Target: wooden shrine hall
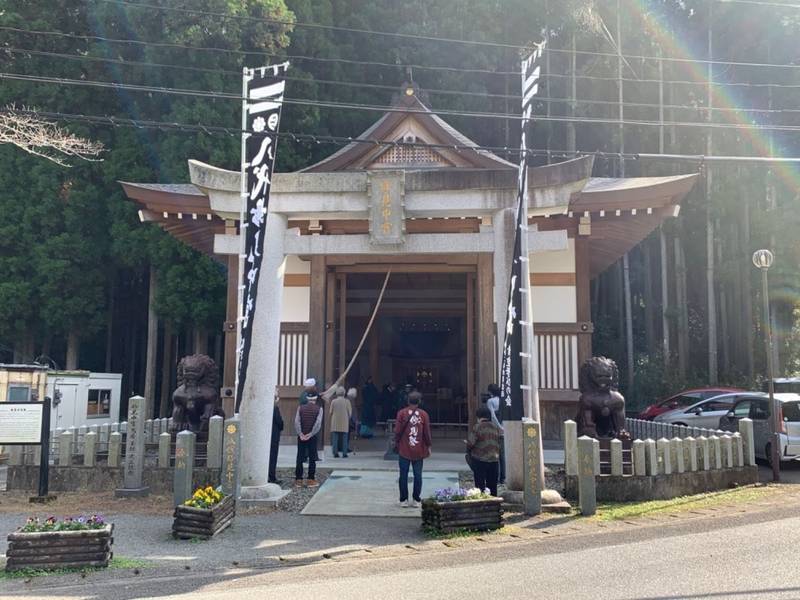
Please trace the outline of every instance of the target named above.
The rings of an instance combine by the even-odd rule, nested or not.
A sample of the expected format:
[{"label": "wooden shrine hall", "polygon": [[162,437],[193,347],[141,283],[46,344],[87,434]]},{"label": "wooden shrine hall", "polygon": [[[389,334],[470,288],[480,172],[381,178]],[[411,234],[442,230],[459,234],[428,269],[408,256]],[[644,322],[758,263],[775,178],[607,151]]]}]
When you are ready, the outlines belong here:
[{"label": "wooden shrine hall", "polygon": [[[417,88],[407,85],[394,107],[354,141],[320,162],[301,171],[274,175],[269,210],[279,217],[269,248],[285,257],[278,364],[278,387],[284,419],[292,419],[303,380],[309,376],[332,383],[346,367],[361,340],[388,268],[392,273],[373,327],[346,382],[359,388],[370,374],[377,385],[412,382],[424,395],[424,405],[435,423],[468,423],[489,383],[497,381],[499,348],[502,344],[517,189],[517,166],[487,151],[448,125],[420,100]],[[529,264],[536,338],[541,407],[545,438],[558,438],[563,419],[574,417],[578,391],[578,365],[591,354],[590,282],[666,220],[678,214],[681,200],[696,182],[697,174],[664,177],[594,178],[592,156],[529,169]],[[223,386],[234,385],[240,209],[240,174],[189,159],[190,184],[121,183],[126,194],[138,206],[141,221],[156,223],[170,234],[226,265],[229,273]],[[366,140],[381,142],[414,142],[415,146],[362,143]]]}]

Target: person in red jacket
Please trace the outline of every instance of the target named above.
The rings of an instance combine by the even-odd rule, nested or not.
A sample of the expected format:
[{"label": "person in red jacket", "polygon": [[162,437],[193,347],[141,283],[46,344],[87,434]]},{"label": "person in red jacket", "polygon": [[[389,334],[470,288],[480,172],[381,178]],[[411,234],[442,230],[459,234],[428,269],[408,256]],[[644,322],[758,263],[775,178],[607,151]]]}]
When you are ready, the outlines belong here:
[{"label": "person in red jacket", "polygon": [[[400,474],[399,481],[400,503],[402,507],[418,507],[421,500],[422,476],[423,460],[430,455],[431,445],[430,419],[426,411],[420,408],[421,394],[415,390],[408,395],[408,405],[397,412],[395,424],[395,443],[399,456],[399,466]],[[408,497],[408,479],[409,465],[413,470],[414,478],[412,500],[409,504]]]}]

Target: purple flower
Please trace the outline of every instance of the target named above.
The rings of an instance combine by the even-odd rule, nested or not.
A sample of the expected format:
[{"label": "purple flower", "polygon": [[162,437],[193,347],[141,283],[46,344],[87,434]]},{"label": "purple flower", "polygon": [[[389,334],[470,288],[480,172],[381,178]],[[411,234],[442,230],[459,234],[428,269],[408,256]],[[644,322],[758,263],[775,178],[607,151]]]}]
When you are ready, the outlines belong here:
[{"label": "purple flower", "polygon": [[82,524],[86,522],[86,518],[84,516],[80,516],[77,518],[77,522]]}]

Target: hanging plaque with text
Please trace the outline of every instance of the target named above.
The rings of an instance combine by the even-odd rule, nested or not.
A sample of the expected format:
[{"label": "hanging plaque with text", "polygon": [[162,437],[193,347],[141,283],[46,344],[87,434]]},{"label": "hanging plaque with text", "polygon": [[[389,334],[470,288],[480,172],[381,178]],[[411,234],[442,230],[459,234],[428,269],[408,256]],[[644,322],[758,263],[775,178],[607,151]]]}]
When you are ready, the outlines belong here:
[{"label": "hanging plaque with text", "polygon": [[376,245],[398,245],[404,243],[405,231],[404,198],[405,186],[404,171],[369,172],[370,228],[370,243]]}]

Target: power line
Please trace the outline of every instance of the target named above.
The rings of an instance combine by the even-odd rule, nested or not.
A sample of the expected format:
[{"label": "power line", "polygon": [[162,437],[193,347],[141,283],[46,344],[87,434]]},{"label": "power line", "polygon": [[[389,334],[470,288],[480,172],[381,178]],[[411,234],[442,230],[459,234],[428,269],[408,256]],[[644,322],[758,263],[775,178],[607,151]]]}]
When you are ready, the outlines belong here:
[{"label": "power line", "polygon": [[[161,68],[241,77],[241,71],[145,62],[84,55],[78,55],[21,48],[7,47],[2,50],[12,53],[61,58],[70,60],[98,62],[149,68]],[[662,107],[667,109],[721,112],[751,112],[768,114],[800,112],[800,109],[771,109],[739,107],[735,108],[699,106],[637,102],[622,102],[625,107],[658,108]],[[398,92],[398,86],[360,82],[339,81],[320,79],[307,79],[298,77],[286,76],[286,80],[309,84],[331,85],[348,87],[377,89]],[[522,97],[518,94],[497,94],[493,93],[423,88],[426,94],[457,96],[468,96],[493,99],[505,99],[518,100]],[[583,99],[579,98],[537,96],[537,102],[562,103],[570,103],[588,105],[617,106],[619,101]],[[616,81],[613,77],[607,79]]]},{"label": "power line", "polygon": [[268,57],[283,60],[317,62],[325,64],[338,63],[365,66],[372,66],[396,69],[410,69],[448,72],[471,73],[489,75],[512,76],[519,76],[519,71],[508,71],[476,68],[427,65],[408,63],[391,63],[376,61],[357,60],[333,57],[315,57],[299,55],[281,54],[263,51],[247,51],[215,47],[200,46],[163,42],[156,42],[119,38],[110,38],[101,36],[74,34],[54,31],[30,30],[5,26],[0,26],[0,31],[7,31],[24,34],[59,37],[63,38],[110,43],[127,44],[139,46],[209,52],[216,52],[245,57]]},{"label": "power line", "polygon": [[460,44],[516,50],[533,50],[535,45],[516,45],[503,43],[440,37],[365,29],[276,19],[261,17],[254,17],[247,15],[236,15],[192,9],[131,2],[127,0],[96,0],[101,2],[125,6],[132,8],[173,12],[248,22],[267,23],[278,25],[341,32],[392,37],[395,38]]},{"label": "power line", "polygon": [[[111,82],[72,79],[0,72],[0,78],[38,83],[83,86],[150,93],[199,97],[242,101],[243,98],[237,94],[211,91],[139,85]],[[386,106],[328,101],[300,98],[284,98],[284,104],[336,109],[357,110],[387,113],[391,112],[408,114],[439,115],[494,119],[506,119],[512,121],[522,121],[523,117],[518,114],[449,110],[445,109],[432,111]],[[625,120],[590,117],[565,117],[536,115],[534,121],[540,121],[603,124],[650,126],[674,126],[683,127],[775,131],[799,131],[800,126],[786,125],[733,124],[709,122],[666,121],[654,121],[641,119]]]},{"label": "power line", "polygon": [[[673,79],[644,79],[623,78],[604,76],[580,75],[548,73],[550,74],[543,74],[542,78],[570,79],[574,77],[578,79],[600,81],[617,82],[621,81],[634,83],[673,84],[700,86],[707,87],[708,81],[673,80]],[[759,88],[779,88],[796,89],[800,88],[800,84],[759,83],[741,82],[729,82],[713,81],[712,85],[718,87],[736,87]]]},{"label": "power line", "polygon": [[[212,136],[222,134],[231,137],[239,137],[242,133],[242,129],[217,126],[147,120],[35,110],[0,108],[0,113],[13,113],[34,115],[38,117],[120,127],[130,127],[140,129],[155,129],[163,131],[176,131],[184,133],[200,133]],[[800,163],[800,158],[784,157],[738,156],[714,156],[675,154],[630,153],[578,150],[527,149],[527,155],[558,157],[594,156],[606,159],[622,159],[627,160],[658,159],[673,161],[705,162],[796,163]],[[519,155],[521,149],[495,146],[435,144],[420,142],[367,140],[349,137],[288,132],[278,132],[276,136],[301,143],[344,145],[355,143],[378,147],[425,147],[459,151],[463,150],[503,152]]]}]

